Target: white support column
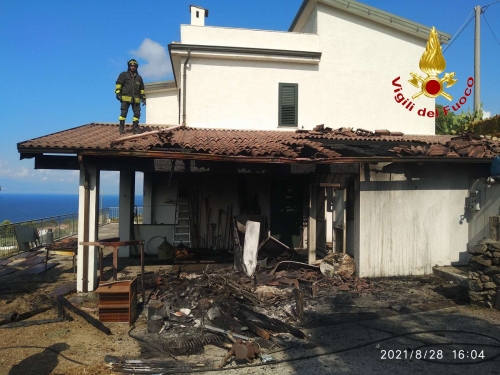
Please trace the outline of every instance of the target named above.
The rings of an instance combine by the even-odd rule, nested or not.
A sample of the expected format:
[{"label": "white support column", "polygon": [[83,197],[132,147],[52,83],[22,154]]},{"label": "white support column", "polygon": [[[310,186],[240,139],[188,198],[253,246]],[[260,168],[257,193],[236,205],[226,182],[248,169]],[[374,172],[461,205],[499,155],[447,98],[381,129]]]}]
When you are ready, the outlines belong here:
[{"label": "white support column", "polygon": [[[86,174],[84,169],[81,167],[80,171],[79,188],[79,197],[78,220],[78,243],[88,241],[88,218],[89,196],[88,191],[85,187],[85,178]],[[86,261],[88,253],[88,248],[78,244],[77,269],[77,291],[82,292],[87,290],[88,283],[87,276],[83,276],[88,274],[87,267],[88,262]]]},{"label": "white support column", "polygon": [[316,208],[316,200],[317,196],[316,192],[317,190],[315,185],[310,184],[309,189],[309,214],[307,236],[308,234],[308,263],[311,264],[316,261],[316,215],[317,217]]},{"label": "white support column", "polygon": [[[90,242],[97,241],[98,233],[98,213],[99,191],[99,172],[96,166],[86,163],[80,170],[79,198],[78,219],[78,243],[83,242]],[[97,288],[97,248],[79,245],[78,247],[77,266],[77,292],[83,292],[91,291]]]},{"label": "white support column", "polygon": [[[89,220],[89,242],[94,242],[98,241],[99,215],[100,173],[99,169],[93,164],[89,169],[90,175]],[[88,290],[91,291],[95,290],[98,286],[97,274],[98,264],[98,247],[90,247],[88,267]]]},{"label": "white support column", "polygon": [[153,178],[154,174],[149,172],[145,172],[144,175],[143,210],[143,224],[153,224]]},{"label": "white support column", "polygon": [[[133,223],[134,196],[135,180],[135,171],[120,171],[119,201],[119,233],[120,241],[128,241],[132,239],[132,235],[131,231]],[[130,247],[125,246],[119,248],[119,257],[129,257],[130,253]]]}]

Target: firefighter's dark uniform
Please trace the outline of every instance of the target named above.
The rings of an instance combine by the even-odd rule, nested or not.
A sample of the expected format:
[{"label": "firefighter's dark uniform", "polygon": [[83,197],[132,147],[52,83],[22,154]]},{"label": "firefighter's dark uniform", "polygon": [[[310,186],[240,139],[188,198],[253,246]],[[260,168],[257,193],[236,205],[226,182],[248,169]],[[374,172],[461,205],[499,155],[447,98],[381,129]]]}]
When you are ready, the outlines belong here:
[{"label": "firefighter's dark uniform", "polygon": [[121,112],[119,118],[121,124],[125,121],[128,112],[129,106],[132,106],[133,114],[133,131],[138,131],[138,123],[140,116],[141,109],[140,108],[141,101],[145,101],[145,91],[142,77],[136,72],[135,74],[128,70],[120,74],[116,82],[115,93],[120,96],[121,106]]}]

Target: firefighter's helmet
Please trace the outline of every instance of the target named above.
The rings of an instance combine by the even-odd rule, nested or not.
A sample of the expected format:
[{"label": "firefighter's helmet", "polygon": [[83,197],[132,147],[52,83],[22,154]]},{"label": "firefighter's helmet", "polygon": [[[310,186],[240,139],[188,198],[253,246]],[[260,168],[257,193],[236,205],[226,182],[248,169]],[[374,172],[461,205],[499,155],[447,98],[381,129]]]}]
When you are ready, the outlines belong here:
[{"label": "firefighter's helmet", "polygon": [[138,62],[134,59],[132,59],[128,61],[128,65],[129,67],[133,65],[135,65],[138,69]]}]

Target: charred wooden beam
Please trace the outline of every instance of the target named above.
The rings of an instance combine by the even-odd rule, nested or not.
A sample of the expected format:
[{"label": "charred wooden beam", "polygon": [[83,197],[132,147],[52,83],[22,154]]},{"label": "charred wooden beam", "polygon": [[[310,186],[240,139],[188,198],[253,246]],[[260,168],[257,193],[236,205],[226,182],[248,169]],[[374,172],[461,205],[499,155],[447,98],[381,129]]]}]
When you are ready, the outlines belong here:
[{"label": "charred wooden beam", "polygon": [[246,341],[250,340],[250,337],[234,333],[228,330],[224,330],[219,328],[208,325],[205,325],[204,328],[205,329],[208,331],[213,332],[224,334],[226,337],[229,334],[235,338],[237,339],[241,339],[245,341]]},{"label": "charred wooden beam", "polygon": [[318,297],[319,289],[319,280],[308,280],[299,278],[298,281],[304,286],[310,287],[310,291],[313,298],[317,298]]},{"label": "charred wooden beam", "polygon": [[14,322],[6,324],[0,327],[1,328],[13,328],[26,327],[45,324],[62,322],[66,320],[68,320],[64,317],[56,317],[58,318],[30,321],[26,321]]},{"label": "charred wooden beam", "polygon": [[267,340],[269,340],[270,336],[270,333],[264,329],[258,326],[256,322],[252,321],[245,316],[241,311],[238,311],[236,315],[237,318],[243,323],[254,333]]},{"label": "charred wooden beam", "polygon": [[47,306],[41,308],[35,309],[31,311],[20,314],[18,316],[16,320],[16,321],[20,321],[25,320],[39,314],[49,310],[53,308],[53,306]]},{"label": "charred wooden beam", "polygon": [[319,285],[317,281],[312,283],[312,296],[313,298],[317,298],[318,296],[319,289]]},{"label": "charred wooden beam", "polygon": [[278,331],[283,330],[280,332],[289,332],[294,336],[302,339],[306,338],[305,333],[289,324],[274,318],[271,318],[261,313],[259,313],[241,304],[240,308],[244,311],[248,312],[256,317],[261,320],[272,324],[276,326]]},{"label": "charred wooden beam", "polygon": [[83,311],[79,309],[72,304],[65,298],[62,296],[58,296],[57,299],[64,307],[73,312],[81,317],[90,324],[104,333],[108,335],[112,334],[111,333],[110,329],[104,325],[96,319],[91,316]]},{"label": "charred wooden beam", "polygon": [[17,312],[8,312],[10,313],[0,314],[0,326],[13,322],[14,322],[17,320],[18,314]]},{"label": "charred wooden beam", "polygon": [[257,305],[260,302],[257,296],[256,296],[252,293],[248,291],[242,286],[229,280],[224,280],[226,281],[226,285],[238,293],[242,295],[242,296],[253,304]]}]

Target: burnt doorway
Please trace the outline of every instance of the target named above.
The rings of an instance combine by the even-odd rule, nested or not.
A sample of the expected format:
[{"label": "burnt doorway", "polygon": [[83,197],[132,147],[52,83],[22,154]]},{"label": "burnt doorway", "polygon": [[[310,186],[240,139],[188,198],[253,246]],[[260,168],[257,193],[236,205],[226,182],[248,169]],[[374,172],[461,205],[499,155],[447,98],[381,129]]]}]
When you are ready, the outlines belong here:
[{"label": "burnt doorway", "polygon": [[270,227],[271,235],[288,246],[296,248],[302,247],[303,219],[304,192],[307,185],[307,181],[304,177],[294,176],[273,176],[271,184],[271,210]]}]

